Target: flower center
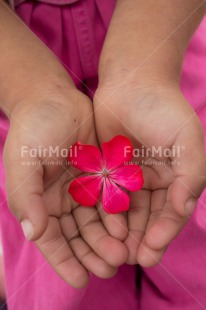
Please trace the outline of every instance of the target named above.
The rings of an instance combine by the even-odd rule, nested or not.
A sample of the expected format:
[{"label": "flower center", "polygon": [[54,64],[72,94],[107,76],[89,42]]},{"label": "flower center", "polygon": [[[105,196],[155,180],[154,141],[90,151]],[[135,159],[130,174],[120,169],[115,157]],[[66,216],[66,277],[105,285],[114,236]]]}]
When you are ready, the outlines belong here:
[{"label": "flower center", "polygon": [[102,176],[104,177],[108,177],[109,173],[105,168],[102,172]]}]

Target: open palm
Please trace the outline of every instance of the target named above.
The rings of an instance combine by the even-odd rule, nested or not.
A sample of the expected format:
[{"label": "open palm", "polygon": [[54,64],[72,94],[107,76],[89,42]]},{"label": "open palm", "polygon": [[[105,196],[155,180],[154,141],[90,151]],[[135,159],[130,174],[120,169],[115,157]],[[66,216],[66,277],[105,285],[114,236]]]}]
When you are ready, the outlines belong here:
[{"label": "open palm", "polygon": [[[14,214],[27,228],[27,238],[35,241],[38,247],[54,269],[64,280],[74,287],[82,287],[86,285],[89,279],[89,271],[104,279],[114,275],[118,266],[125,262],[128,252],[126,247],[119,239],[124,239],[127,235],[126,222],[122,214],[117,216],[122,225],[113,225],[113,217],[106,216],[101,209],[99,213],[96,208],[86,208],[76,204],[68,193],[69,184],[80,172],[67,165],[67,156],[63,155],[63,151],[68,149],[77,141],[88,144],[96,144],[93,118],[92,105],[88,98],[76,90],[74,95],[63,96],[59,94],[57,101],[52,98],[35,101],[30,105],[21,105],[12,113],[11,124],[4,154],[9,205]],[[59,154],[50,154],[41,152],[42,149],[46,150],[58,148]],[[32,156],[29,150],[38,150],[36,155]],[[111,227],[111,237],[107,231],[107,227]],[[34,164],[22,165],[22,161]],[[22,147],[28,151],[21,154]],[[33,227],[32,231],[29,222]]]},{"label": "open palm", "polygon": [[[110,139],[113,135],[122,134],[131,139],[137,155],[133,160],[142,164],[145,182],[142,190],[131,194],[131,205],[127,215],[129,234],[125,241],[129,251],[128,263],[133,264],[138,262],[144,266],[153,266],[160,261],[169,243],[176,237],[187,221],[193,210],[197,199],[205,187],[206,181],[206,171],[203,135],[201,125],[195,113],[190,107],[178,89],[162,89],[160,93],[154,90],[148,93],[147,89],[141,92],[135,91],[134,86],[132,91],[120,91],[111,93],[108,89],[99,89],[96,94],[95,103],[95,118],[99,142]],[[160,152],[152,153],[152,149],[159,149]]]}]

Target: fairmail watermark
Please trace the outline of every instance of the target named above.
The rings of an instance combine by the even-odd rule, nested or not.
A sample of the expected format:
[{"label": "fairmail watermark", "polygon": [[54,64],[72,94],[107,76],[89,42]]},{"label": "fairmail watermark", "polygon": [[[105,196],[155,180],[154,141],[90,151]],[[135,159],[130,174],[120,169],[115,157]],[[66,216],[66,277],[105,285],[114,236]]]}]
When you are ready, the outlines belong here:
[{"label": "fairmail watermark", "polygon": [[[170,148],[165,148],[160,146],[158,147],[152,146],[151,148],[147,148],[144,146],[143,146],[139,148],[135,148],[132,150],[132,154],[134,158],[144,157],[153,158],[180,158],[181,156],[182,151],[186,150],[185,149],[185,146],[176,145],[178,146],[173,146]],[[129,153],[131,152],[131,148],[130,146],[126,146],[124,149],[124,157],[126,158]]]},{"label": "fairmail watermark", "polygon": [[[160,146],[159,147],[153,146],[149,148],[142,146],[138,148],[134,148],[132,151],[133,158],[132,163],[135,164],[133,163],[143,166],[180,166],[181,164],[181,158],[182,154],[185,150],[185,146],[178,145],[176,146],[172,146],[171,148],[167,148]],[[127,156],[131,151],[130,147],[126,146],[124,149],[124,157],[127,158]],[[131,163],[125,163],[125,165]]]},{"label": "fairmail watermark", "polygon": [[[73,159],[73,164],[75,167],[75,160],[78,156],[79,152],[86,152],[82,145],[76,145],[70,148],[63,148],[50,146],[46,148],[42,146],[39,146],[35,148],[30,147],[25,145],[21,147],[21,164],[25,166],[26,165],[35,165],[39,164],[46,165],[62,165],[69,161],[68,160],[69,153]],[[175,164],[179,165],[182,154],[185,150],[185,146],[176,145],[170,148],[152,146],[151,148],[147,148],[143,146],[136,148],[132,149],[133,162],[140,164],[151,165],[157,163],[157,158],[159,166],[169,162],[167,161],[169,160]],[[123,151],[125,159],[125,165],[129,153],[131,153],[131,147],[125,146]],[[152,163],[151,159],[155,159]],[[119,156],[119,154],[116,155]]]},{"label": "fairmail watermark", "polygon": [[61,148],[57,146],[56,147],[50,146],[46,148],[41,146],[39,146],[36,148],[31,148],[27,146],[22,146],[21,149],[21,158],[27,158],[25,157],[35,158],[39,157],[40,158],[53,158],[51,157],[60,158],[64,158],[68,157],[68,156],[70,149],[65,148]]}]

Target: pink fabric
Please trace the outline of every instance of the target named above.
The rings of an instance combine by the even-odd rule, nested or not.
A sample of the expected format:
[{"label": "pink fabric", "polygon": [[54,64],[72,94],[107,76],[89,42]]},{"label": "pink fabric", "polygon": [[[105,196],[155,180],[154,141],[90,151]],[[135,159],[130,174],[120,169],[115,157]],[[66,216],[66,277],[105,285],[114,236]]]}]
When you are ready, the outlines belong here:
[{"label": "pink fabric", "polygon": [[[79,0],[37,0],[44,3],[47,3],[57,5],[66,5],[74,3],[78,1],[81,1]],[[27,0],[9,0],[9,2],[13,8],[14,7],[17,6],[21,4]]]},{"label": "pink fabric", "polygon": [[[85,289],[74,289],[65,284],[55,273],[45,261],[34,245],[24,239],[20,226],[9,211],[6,201],[4,173],[2,162],[2,149],[9,126],[7,120],[0,114],[0,179],[1,183],[0,192],[0,221],[2,233],[5,258],[6,280],[7,295],[9,310],[69,309],[73,310],[134,309],[147,310],[155,308],[159,310],[176,309],[174,310],[184,309],[191,310],[206,309],[206,280],[205,276],[206,262],[206,191],[202,195],[194,216],[178,237],[169,248],[161,264],[156,267],[142,270],[138,277],[141,281],[141,295],[137,291],[135,285],[136,271],[134,266],[126,266],[121,267],[118,274],[112,280],[101,280],[92,275],[90,285]],[[115,0],[80,0],[75,3],[64,5],[54,5],[54,0],[45,0],[53,4],[28,1],[18,5],[17,12],[25,22],[63,62],[78,88],[91,96],[97,87],[97,69],[100,52],[115,4]],[[181,86],[185,96],[197,112],[199,117],[203,124],[206,138],[206,95],[205,91],[206,79],[206,18],[195,34],[187,51],[182,72]],[[84,86],[81,81],[87,84],[89,91]]]}]

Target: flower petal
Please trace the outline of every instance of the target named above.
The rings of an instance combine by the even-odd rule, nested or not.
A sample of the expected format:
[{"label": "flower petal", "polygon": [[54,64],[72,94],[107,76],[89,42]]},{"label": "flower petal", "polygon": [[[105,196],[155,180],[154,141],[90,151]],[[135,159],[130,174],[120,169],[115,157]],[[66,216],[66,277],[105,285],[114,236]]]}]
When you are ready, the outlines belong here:
[{"label": "flower petal", "polygon": [[91,176],[86,176],[77,178],[72,182],[71,183],[69,187],[69,192],[72,196],[75,201],[84,206],[95,206],[99,198],[102,186],[102,178],[99,176],[93,175],[89,175]]},{"label": "flower petal", "polygon": [[68,158],[72,166],[76,167],[76,168],[85,172],[97,172],[101,170],[102,164],[102,156],[100,151],[96,146],[90,145],[84,145],[78,142],[77,143],[73,145],[70,149],[69,155]]},{"label": "flower petal", "polygon": [[130,191],[137,191],[141,189],[143,185],[144,182],[142,170],[141,170],[140,166],[133,164],[129,164],[127,165],[126,165],[119,167],[110,173],[110,177],[112,178],[114,182],[121,186]]},{"label": "flower petal", "polygon": [[111,180],[110,181],[108,178],[104,180],[104,183],[102,197],[102,203],[104,210],[108,213],[113,214],[121,212],[128,210],[130,202],[130,198],[127,193],[126,193],[121,189]]},{"label": "flower petal", "polygon": [[126,161],[130,161],[133,157],[133,149],[130,140],[123,136],[119,135],[118,135],[111,140],[102,144],[102,146],[103,160],[108,170],[114,169],[121,165]]}]

